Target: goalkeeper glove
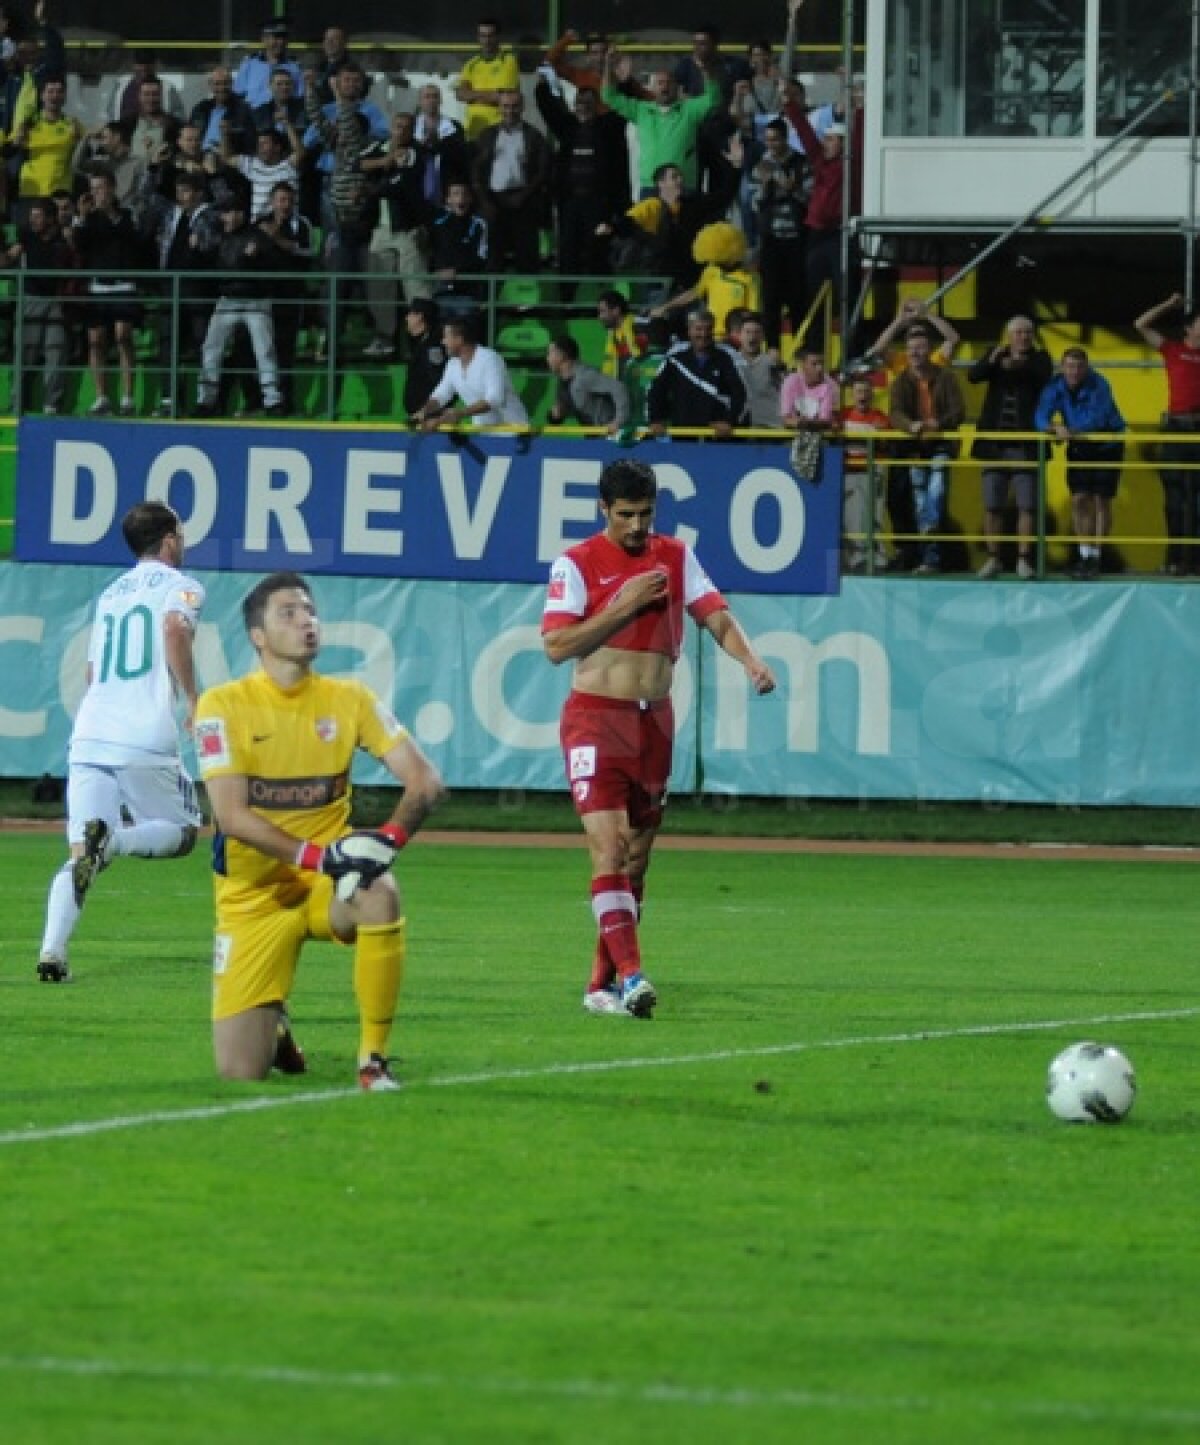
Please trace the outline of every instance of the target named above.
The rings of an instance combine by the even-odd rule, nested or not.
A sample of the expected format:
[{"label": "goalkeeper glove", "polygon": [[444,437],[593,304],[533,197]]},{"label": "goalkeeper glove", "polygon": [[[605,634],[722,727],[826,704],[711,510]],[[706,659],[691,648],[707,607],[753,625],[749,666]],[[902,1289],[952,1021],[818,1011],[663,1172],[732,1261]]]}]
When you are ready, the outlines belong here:
[{"label": "goalkeeper glove", "polygon": [[320,872],[334,879],[338,898],[348,902],[360,886],[368,886],[389,870],[396,853],[409,839],[405,830],[394,824],[379,830],[353,832],[324,847],[311,842],[301,843],[295,861],[302,868]]}]

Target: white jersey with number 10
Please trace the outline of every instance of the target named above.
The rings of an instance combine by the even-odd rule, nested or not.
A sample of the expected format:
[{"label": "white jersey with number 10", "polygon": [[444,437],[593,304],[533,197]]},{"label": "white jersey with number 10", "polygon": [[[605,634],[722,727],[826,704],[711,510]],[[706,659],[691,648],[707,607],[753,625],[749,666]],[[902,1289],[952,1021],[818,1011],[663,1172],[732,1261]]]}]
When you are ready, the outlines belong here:
[{"label": "white jersey with number 10", "polygon": [[165,621],[168,613],[179,613],[194,629],[205,595],[201,584],[162,562],[143,560],[109,586],[99,598],[88,653],[90,683],[77,715],[70,744],[70,762],[118,766],[158,763],[178,757],[178,732],[175,719],[174,690],[165,650]]}]

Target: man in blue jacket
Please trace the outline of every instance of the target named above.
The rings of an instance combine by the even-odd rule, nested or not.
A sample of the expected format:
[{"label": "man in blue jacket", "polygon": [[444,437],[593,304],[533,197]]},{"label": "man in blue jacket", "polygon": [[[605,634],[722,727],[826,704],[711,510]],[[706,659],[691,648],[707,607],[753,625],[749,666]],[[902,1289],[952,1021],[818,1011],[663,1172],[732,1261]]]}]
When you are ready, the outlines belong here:
[{"label": "man in blue jacket", "polygon": [[[1035,413],[1035,427],[1067,443],[1067,462],[1088,463],[1085,467],[1067,465],[1067,483],[1071,495],[1073,526],[1079,542],[1079,556],[1071,575],[1080,580],[1097,577],[1101,571],[1101,540],[1111,529],[1112,502],[1118,487],[1125,443],[1114,440],[1079,440],[1080,434],[1124,432],[1127,425],[1116,405],[1108,381],[1090,367],[1088,355],[1082,348],[1072,347],[1064,352],[1060,371],[1044,388]],[[1110,461],[1116,466],[1101,466]]]}]

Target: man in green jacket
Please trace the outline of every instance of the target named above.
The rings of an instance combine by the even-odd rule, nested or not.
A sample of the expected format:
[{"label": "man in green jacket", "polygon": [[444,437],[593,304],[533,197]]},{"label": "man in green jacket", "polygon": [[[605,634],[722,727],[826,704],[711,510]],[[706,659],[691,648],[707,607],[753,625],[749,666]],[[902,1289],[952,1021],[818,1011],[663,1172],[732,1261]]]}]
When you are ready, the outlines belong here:
[{"label": "man in green jacket", "polygon": [[[703,92],[698,96],[681,98],[678,83],[670,71],[664,69],[654,72],[649,81],[650,99],[632,99],[617,89],[616,79],[622,78],[614,68],[614,50],[606,52],[602,99],[609,108],[635,125],[639,149],[638,168],[640,196],[655,194],[654,175],[660,166],[671,163],[681,170],[687,190],[694,191],[698,183],[698,138],[704,120],[721,99],[718,82],[709,75]],[[617,64],[629,69],[624,57]]]}]

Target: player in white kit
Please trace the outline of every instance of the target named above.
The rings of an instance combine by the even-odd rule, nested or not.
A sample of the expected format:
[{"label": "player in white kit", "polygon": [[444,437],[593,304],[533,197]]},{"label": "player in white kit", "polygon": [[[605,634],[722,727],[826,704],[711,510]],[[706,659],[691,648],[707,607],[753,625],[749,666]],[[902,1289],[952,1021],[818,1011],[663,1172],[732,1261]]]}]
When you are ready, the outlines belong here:
[{"label": "player in white kit", "polygon": [[[191,852],[201,821],[193,784],[180,759],[175,701],[183,700],[183,726],[190,734],[197,698],[192,639],[205,592],[200,584],[179,571],[185,543],[177,513],[160,502],[136,504],[123,519],[122,531],[137,564],[105,589],[98,601],[88,650],[88,684],[70,739],[67,796],[69,857],[51,883],[37,976],[44,982],[69,982],[68,945],[90,886],[115,855],[171,859]],[[132,819],[132,827],[124,825],[122,810]]]}]

